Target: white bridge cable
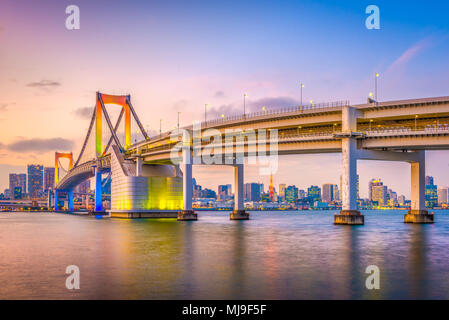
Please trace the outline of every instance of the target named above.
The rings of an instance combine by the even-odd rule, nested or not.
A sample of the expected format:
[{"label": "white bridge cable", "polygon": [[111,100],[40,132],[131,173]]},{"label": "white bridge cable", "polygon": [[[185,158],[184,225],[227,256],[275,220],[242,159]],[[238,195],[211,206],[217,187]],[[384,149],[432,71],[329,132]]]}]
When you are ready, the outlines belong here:
[{"label": "white bridge cable", "polygon": [[74,165],[74,167],[77,167],[78,163],[79,165],[80,160],[83,155],[89,139],[90,138],[92,129],[95,122],[96,114],[96,109],[94,106],[93,110],[94,109],[91,119],[87,134],[85,139],[81,150],[77,160]]}]

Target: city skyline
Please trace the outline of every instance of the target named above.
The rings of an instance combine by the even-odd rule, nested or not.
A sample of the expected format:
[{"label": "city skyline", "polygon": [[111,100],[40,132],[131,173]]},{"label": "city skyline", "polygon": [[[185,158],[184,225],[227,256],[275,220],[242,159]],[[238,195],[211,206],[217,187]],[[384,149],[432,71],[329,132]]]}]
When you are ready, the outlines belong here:
[{"label": "city skyline", "polygon": [[[3,0],[0,6],[1,69],[0,84],[4,90],[0,103],[0,190],[7,188],[9,172],[21,172],[30,161],[53,167],[53,151],[73,151],[76,156],[83,140],[82,133],[88,125],[95,89],[112,93],[130,93],[144,125],[153,133],[158,131],[161,117],[164,131],[176,125],[176,112],[181,111],[181,125],[191,124],[193,120],[202,120],[204,103],[210,104],[209,117],[242,113],[242,95],[247,92],[247,111],[260,111],[262,107],[279,108],[298,104],[300,99],[300,83],[304,83],[304,101],[331,101],[348,99],[353,103],[363,103],[374,88],[374,73],[379,72],[379,100],[390,100],[415,97],[447,95],[449,63],[448,25],[443,13],[448,11],[448,4],[440,3],[431,9],[412,3],[407,4],[407,10],[400,4],[384,1],[378,1],[381,12],[381,29],[373,33],[364,26],[366,6],[351,1],[336,5],[329,1],[299,4],[267,4],[256,6],[251,2],[234,4],[232,11],[223,3],[180,4],[174,12],[168,5],[137,1],[127,8],[122,1],[111,7],[105,2],[78,1],[82,19],[81,30],[71,31],[65,29],[65,5]],[[338,183],[340,154],[281,156],[274,183],[282,182],[304,186],[313,184]],[[372,171],[399,193],[409,197],[410,183],[408,165],[388,162],[359,162],[360,185],[366,185]],[[426,174],[438,177],[442,185],[449,185],[448,151],[427,152]],[[217,180],[222,184],[230,183],[228,168],[208,167],[193,167],[199,183],[211,189]],[[259,180],[257,169],[247,165],[245,181]],[[121,18],[114,23],[101,24],[98,16]],[[120,38],[121,44],[113,47],[96,42],[99,37],[112,44]],[[268,185],[269,175],[259,179]],[[277,45],[267,47],[268,41]],[[372,50],[384,47],[390,50]],[[291,167],[297,168],[292,175]]]}]

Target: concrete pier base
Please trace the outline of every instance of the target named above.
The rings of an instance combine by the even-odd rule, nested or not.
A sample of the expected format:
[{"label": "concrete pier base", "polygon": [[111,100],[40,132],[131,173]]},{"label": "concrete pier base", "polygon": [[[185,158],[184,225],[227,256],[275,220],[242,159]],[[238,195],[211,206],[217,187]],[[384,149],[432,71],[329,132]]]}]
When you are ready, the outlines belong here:
[{"label": "concrete pier base", "polygon": [[197,214],[192,210],[182,210],[184,211],[179,211],[177,215],[177,220],[180,221],[195,221],[199,218],[197,218]]},{"label": "concrete pier base", "polygon": [[177,218],[177,211],[122,211],[112,211],[111,209],[110,213],[110,217],[115,218],[133,219],[148,218]]},{"label": "concrete pier base", "polygon": [[334,224],[337,225],[364,225],[364,215],[362,215],[359,211],[355,210],[341,210],[340,213],[335,215],[334,218]]},{"label": "concrete pier base", "polygon": [[249,220],[249,213],[244,210],[234,210],[230,215],[230,220]]},{"label": "concrete pier base", "polygon": [[409,210],[408,214],[404,215],[404,223],[425,224],[435,223],[434,222],[434,216],[433,214],[429,214],[427,210]]}]

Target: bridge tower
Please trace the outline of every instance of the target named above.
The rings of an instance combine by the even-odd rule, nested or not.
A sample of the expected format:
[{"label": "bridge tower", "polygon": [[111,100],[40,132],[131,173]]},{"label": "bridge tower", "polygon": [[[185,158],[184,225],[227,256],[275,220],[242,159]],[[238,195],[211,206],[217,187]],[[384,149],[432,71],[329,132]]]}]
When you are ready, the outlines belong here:
[{"label": "bridge tower", "polygon": [[[73,170],[73,153],[65,153],[55,152],[55,175],[54,173],[55,181],[55,186],[58,185],[59,181],[59,163],[60,165],[59,159],[64,158],[69,159],[69,170]],[[68,193],[68,195],[69,211],[73,211],[73,191],[72,189],[68,190],[59,190],[55,188],[54,193],[54,211],[58,211],[59,209],[58,198],[58,194],[60,191],[64,191]]]},{"label": "bridge tower", "polygon": [[[134,117],[145,139],[148,140],[149,138],[140,121],[137,116],[131,103],[131,99],[130,95],[110,95],[97,92],[96,97],[95,119],[96,145],[96,154],[97,160],[105,156],[113,139],[119,149],[123,152],[128,149],[131,144],[131,115]],[[95,212],[103,212],[104,210],[102,202],[102,172],[97,164],[94,169],[95,183]],[[113,127],[105,106],[107,104],[119,105],[122,109],[114,129]],[[111,137],[107,146],[103,149],[102,140],[102,124],[103,114],[111,133]],[[123,148],[118,138],[116,131],[124,113],[125,117],[125,142]]]}]

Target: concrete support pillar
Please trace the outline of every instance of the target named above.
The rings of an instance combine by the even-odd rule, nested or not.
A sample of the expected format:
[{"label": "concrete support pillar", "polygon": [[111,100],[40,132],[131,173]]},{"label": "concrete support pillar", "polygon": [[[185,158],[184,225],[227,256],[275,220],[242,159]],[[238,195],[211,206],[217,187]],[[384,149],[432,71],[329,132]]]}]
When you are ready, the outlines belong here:
[{"label": "concrete support pillar", "polygon": [[249,214],[245,211],[244,204],[244,164],[235,164],[234,167],[234,211],[231,213],[230,218],[232,220],[249,220]]},{"label": "concrete support pillar", "polygon": [[74,208],[73,197],[73,190],[69,190],[68,193],[68,208],[70,212],[73,212]]},{"label": "concrete support pillar", "polygon": [[411,162],[411,210],[405,215],[404,220],[405,223],[417,223],[421,224],[434,222],[434,215],[427,212],[425,205],[425,152],[421,150],[421,153],[419,161]]},{"label": "concrete support pillar", "polygon": [[52,192],[53,192],[50,188],[48,191],[48,198],[47,205],[49,210],[51,209],[52,205]]},{"label": "concrete support pillar", "polygon": [[342,198],[342,209],[340,213],[335,215],[334,220],[334,224],[355,225],[364,225],[364,217],[357,209],[357,142],[352,133],[357,130],[357,109],[347,106],[342,109],[342,131],[345,137],[342,137],[342,180],[341,186]]},{"label": "concrete support pillar", "polygon": [[58,211],[59,210],[58,197],[58,191],[56,188],[54,191],[54,211]]},{"label": "concrete support pillar", "polygon": [[197,214],[192,210],[193,188],[192,165],[192,151],[190,145],[190,140],[186,131],[183,137],[183,144],[181,169],[183,174],[183,210],[178,213],[178,221],[186,221],[197,220]]},{"label": "concrete support pillar", "polygon": [[141,176],[142,174],[142,168],[143,160],[142,158],[138,156],[136,159],[136,176]]},{"label": "concrete support pillar", "polygon": [[98,170],[98,167],[95,167],[95,212],[101,212],[105,210],[103,210],[102,199],[102,178],[100,170]]},{"label": "concrete support pillar", "polygon": [[353,138],[342,138],[342,184],[341,188],[342,196],[342,210],[347,211],[357,211],[357,163],[356,144],[356,140]]}]

